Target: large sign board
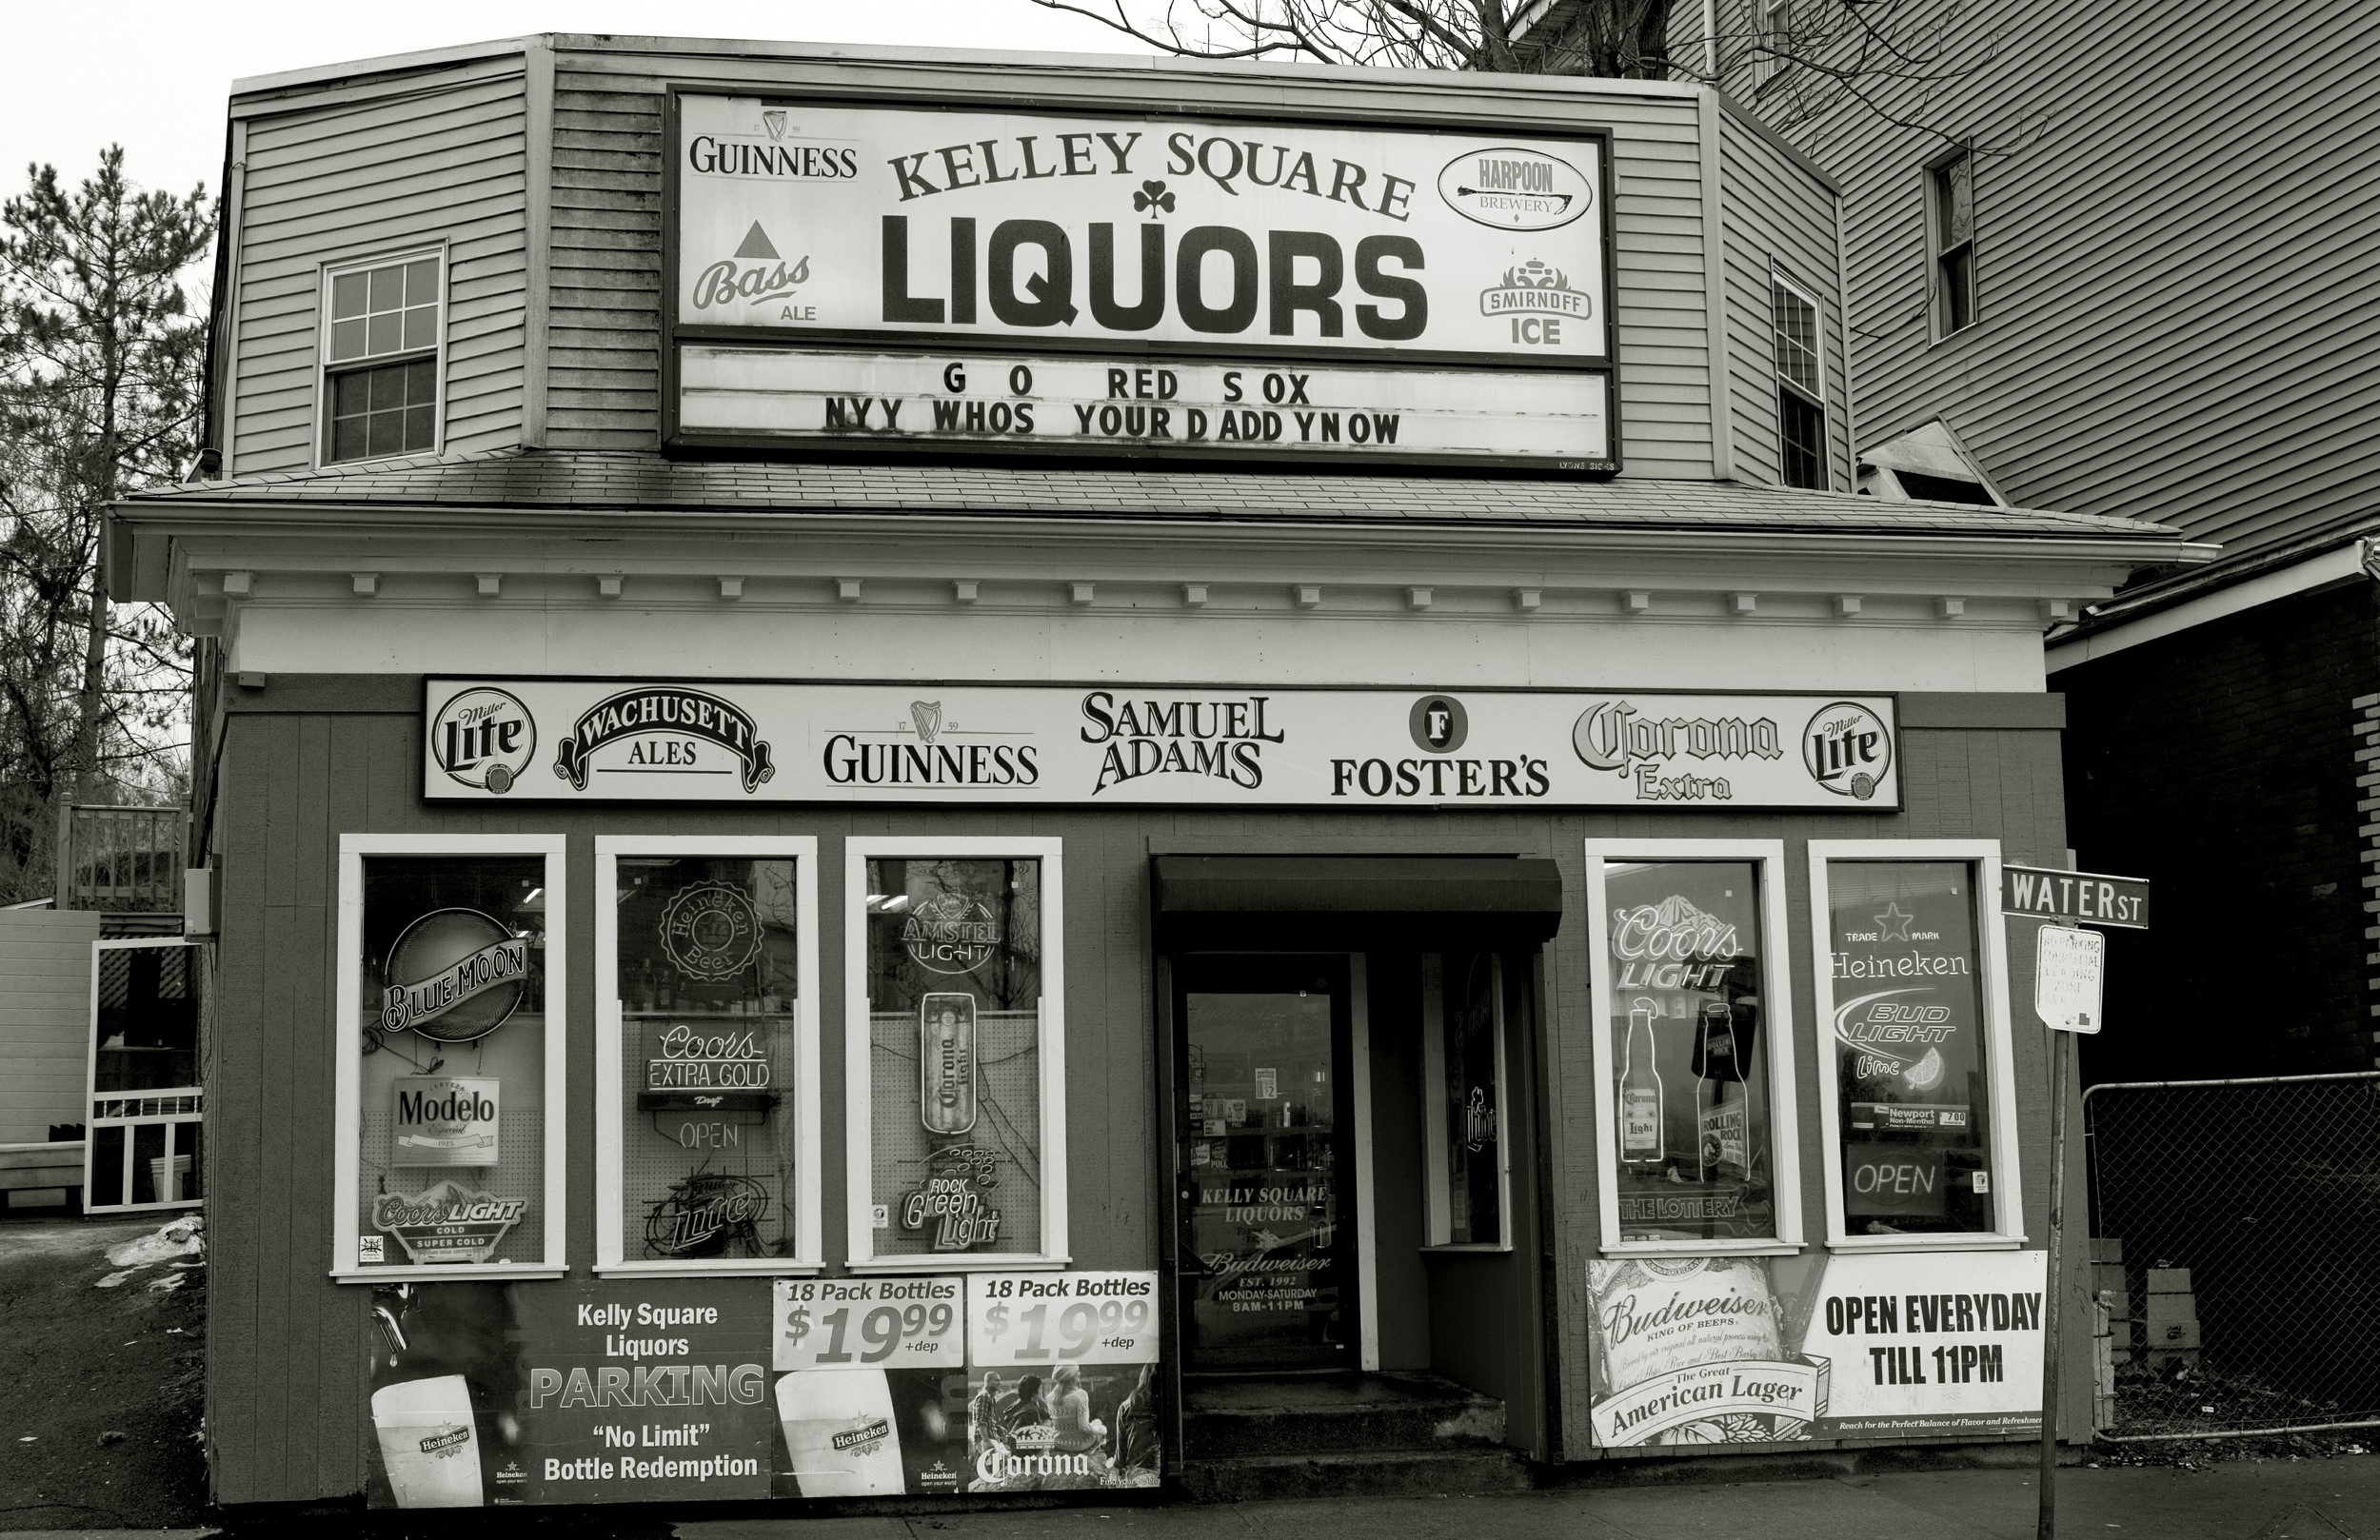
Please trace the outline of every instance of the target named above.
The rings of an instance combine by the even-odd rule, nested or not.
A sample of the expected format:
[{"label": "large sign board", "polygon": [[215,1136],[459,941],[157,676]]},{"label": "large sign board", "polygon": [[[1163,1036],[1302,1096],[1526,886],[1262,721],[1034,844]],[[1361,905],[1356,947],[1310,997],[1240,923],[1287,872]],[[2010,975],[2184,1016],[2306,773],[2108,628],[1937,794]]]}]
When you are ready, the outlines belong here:
[{"label": "large sign board", "polygon": [[1578,472],[1615,469],[1609,138],[1598,131],[1552,136],[1325,122],[995,110],[680,91],[669,96],[670,435],[684,444],[803,444],[869,449],[1087,454],[1344,464],[1529,464]]},{"label": "large sign board", "polygon": [[1801,1256],[1770,1258],[1665,1257],[1589,1261],[1591,1439],[1599,1447],[1795,1443],[1833,1437],[1997,1437],[2033,1434],[2040,1425],[2046,1253]]},{"label": "large sign board", "polygon": [[1690,809],[1791,808],[1887,811],[1900,806],[1900,740],[1892,696],[1556,691],[1448,691],[1160,685],[850,684],[589,680],[430,680],[425,681],[424,795],[432,800],[810,802],[1364,807],[1672,806]]}]

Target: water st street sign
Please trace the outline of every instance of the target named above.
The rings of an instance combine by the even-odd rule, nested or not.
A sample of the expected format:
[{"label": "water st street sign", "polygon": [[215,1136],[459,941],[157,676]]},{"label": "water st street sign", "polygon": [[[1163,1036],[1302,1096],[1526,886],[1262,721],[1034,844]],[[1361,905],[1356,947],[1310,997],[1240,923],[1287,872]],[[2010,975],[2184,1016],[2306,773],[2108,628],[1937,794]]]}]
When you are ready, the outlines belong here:
[{"label": "water st street sign", "polygon": [[2013,865],[2002,865],[2002,909],[2009,915],[2078,920],[2094,926],[2148,930],[2150,883],[2144,879]]}]

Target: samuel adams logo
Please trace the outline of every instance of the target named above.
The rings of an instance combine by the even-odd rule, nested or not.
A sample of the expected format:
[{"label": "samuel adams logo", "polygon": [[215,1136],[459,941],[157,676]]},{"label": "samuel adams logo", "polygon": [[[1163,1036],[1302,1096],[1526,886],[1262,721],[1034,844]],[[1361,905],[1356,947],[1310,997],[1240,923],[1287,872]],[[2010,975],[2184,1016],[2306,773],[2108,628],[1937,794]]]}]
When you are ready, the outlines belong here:
[{"label": "samuel adams logo", "polygon": [[1834,702],[1815,712],[1802,740],[1808,773],[1827,791],[1863,800],[1873,799],[1892,762],[1891,732],[1874,711],[1854,702]]},{"label": "samuel adams logo", "polygon": [[442,770],[459,784],[498,794],[507,791],[529,765],[535,754],[536,735],[533,719],[522,701],[508,692],[491,687],[474,687],[452,697],[436,714],[430,725],[431,749]]},{"label": "samuel adams logo", "polygon": [[[553,772],[578,791],[586,791],[591,773],[641,773],[727,774],[728,770],[704,762],[703,743],[725,750],[737,762],[744,791],[750,795],[776,774],[768,743],[758,738],[755,719],[739,707],[705,692],[669,687],[643,687],[616,694],[583,714],[558,748]],[[604,748],[625,740],[630,752],[621,764],[595,766],[591,760]]]}]

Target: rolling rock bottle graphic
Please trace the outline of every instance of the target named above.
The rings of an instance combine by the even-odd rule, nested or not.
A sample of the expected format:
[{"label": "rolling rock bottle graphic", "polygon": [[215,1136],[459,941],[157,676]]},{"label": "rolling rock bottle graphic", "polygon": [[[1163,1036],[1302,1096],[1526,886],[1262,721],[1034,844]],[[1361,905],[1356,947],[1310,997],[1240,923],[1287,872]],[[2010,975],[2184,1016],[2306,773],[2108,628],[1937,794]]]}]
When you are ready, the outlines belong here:
[{"label": "rolling rock bottle graphic", "polygon": [[1665,1161],[1663,1085],[1657,1071],[1653,1022],[1658,1008],[1655,1000],[1640,997],[1632,1002],[1618,1096],[1621,1160],[1640,1173],[1657,1172]]},{"label": "rolling rock bottle graphic", "polygon": [[1698,1012],[1692,1067],[1697,1078],[1698,1151],[1701,1179],[1744,1179],[1748,1175],[1748,1114],[1745,1079],[1755,1029],[1749,1021],[1738,1023],[1734,1010],[1724,1000],[1705,999]]}]

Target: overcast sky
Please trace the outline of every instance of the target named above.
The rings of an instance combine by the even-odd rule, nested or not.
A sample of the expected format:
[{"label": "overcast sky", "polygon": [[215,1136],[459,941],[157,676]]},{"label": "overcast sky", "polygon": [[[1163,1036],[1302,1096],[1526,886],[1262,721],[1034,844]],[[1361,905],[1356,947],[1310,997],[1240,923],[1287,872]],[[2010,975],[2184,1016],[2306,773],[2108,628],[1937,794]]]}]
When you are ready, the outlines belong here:
[{"label": "overcast sky", "polygon": [[28,162],[54,163],[70,184],[89,172],[103,145],[120,142],[136,183],[181,191],[203,180],[212,193],[221,169],[226,98],[231,80],[259,74],[542,31],[615,32],[982,49],[1147,51],[1092,22],[1047,11],[1023,0],[760,0],[739,5],[687,6],[617,0],[414,0],[369,6],[347,0],[0,0],[6,41],[0,48],[0,189],[11,196],[23,188]]}]

